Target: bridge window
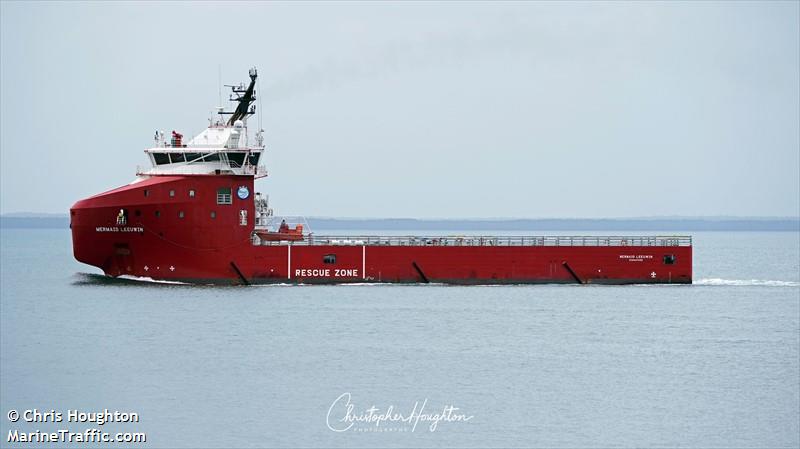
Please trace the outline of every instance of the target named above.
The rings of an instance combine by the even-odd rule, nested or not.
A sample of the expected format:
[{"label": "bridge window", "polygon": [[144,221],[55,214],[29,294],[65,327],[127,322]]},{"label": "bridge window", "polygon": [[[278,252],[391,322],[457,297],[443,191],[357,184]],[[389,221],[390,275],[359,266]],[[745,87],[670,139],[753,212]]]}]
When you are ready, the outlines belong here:
[{"label": "bridge window", "polygon": [[327,255],[323,256],[323,263],[326,264],[335,264],[336,262],[336,255],[332,254]]},{"label": "bridge window", "polygon": [[200,153],[186,153],[185,157],[187,162],[191,162],[201,158],[202,154]]},{"label": "bridge window", "polygon": [[160,165],[169,164],[170,162],[168,154],[164,153],[153,153],[153,157],[156,164],[156,165]]},{"label": "bridge window", "polygon": [[204,156],[203,161],[208,162],[220,161],[219,160],[219,154],[217,153],[211,153]]},{"label": "bridge window", "polygon": [[233,167],[241,167],[244,163],[245,154],[243,153],[227,153],[227,155],[228,159]]},{"label": "bridge window", "polygon": [[248,161],[250,165],[257,166],[261,155],[261,153],[250,153],[249,158],[248,156]]},{"label": "bridge window", "polygon": [[663,263],[667,265],[670,265],[675,264],[676,260],[676,256],[674,255],[664,255],[663,259]]},{"label": "bridge window", "polygon": [[170,159],[172,163],[186,162],[185,161],[185,157],[183,153],[173,153],[175,154],[170,154]]},{"label": "bridge window", "polygon": [[228,205],[232,204],[231,188],[218,188],[217,191],[217,204]]}]

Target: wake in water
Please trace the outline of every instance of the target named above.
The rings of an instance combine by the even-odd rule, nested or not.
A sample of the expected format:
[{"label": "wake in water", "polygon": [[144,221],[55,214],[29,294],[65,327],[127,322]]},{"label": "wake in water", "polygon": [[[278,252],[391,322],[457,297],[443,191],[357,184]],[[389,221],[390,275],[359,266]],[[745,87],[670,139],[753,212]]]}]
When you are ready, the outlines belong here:
[{"label": "wake in water", "polygon": [[79,285],[129,285],[146,285],[150,284],[161,285],[193,285],[182,282],[161,280],[156,280],[149,277],[141,277],[126,275],[122,275],[118,277],[112,277],[101,274],[91,273],[75,273],[76,280],[72,284]]},{"label": "wake in water", "polygon": [[705,278],[696,280],[692,283],[695,285],[726,286],[759,286],[782,287],[796,287],[800,286],[800,282],[775,280],[758,280],[754,279],[750,280],[735,280],[715,278]]},{"label": "wake in water", "polygon": [[[149,277],[142,277],[123,275],[115,278],[100,274],[90,273],[76,273],[75,285],[108,285],[112,284],[163,285],[199,286],[203,284],[196,284],[164,280],[156,280]],[[800,282],[794,281],[770,280],[759,280],[755,279],[747,280],[712,278],[703,278],[693,281],[692,285],[701,286],[755,286],[778,287],[800,287]],[[413,286],[425,287],[436,286],[449,286],[445,284],[434,283],[428,284],[393,284],[368,282],[361,283],[323,284],[326,285],[369,287],[374,286],[386,287],[391,286],[400,286],[404,287]],[[277,284],[255,284],[259,287],[294,287],[311,286],[316,284],[275,283]],[[511,286],[524,287],[532,287],[528,284],[517,284],[493,285],[474,285],[470,287],[507,287]],[[639,286],[653,287],[658,286],[686,286],[686,284],[635,284]],[[557,284],[566,287],[586,287],[586,285],[572,284]]]},{"label": "wake in water", "polygon": [[129,275],[120,275],[117,279],[121,279],[138,282],[143,282],[164,284],[183,285],[191,285],[183,282],[174,281],[162,280],[156,280],[152,278],[148,277],[141,277]]}]

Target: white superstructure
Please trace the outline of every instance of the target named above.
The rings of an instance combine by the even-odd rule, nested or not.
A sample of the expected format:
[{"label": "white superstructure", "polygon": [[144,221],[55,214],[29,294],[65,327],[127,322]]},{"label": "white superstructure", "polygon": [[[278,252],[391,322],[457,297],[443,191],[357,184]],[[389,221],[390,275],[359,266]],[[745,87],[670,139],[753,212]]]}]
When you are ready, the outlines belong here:
[{"label": "white superstructure", "polygon": [[[180,133],[173,131],[168,141],[162,131],[157,131],[154,136],[155,146],[144,150],[150,159],[151,167],[137,167],[137,176],[228,174],[261,177],[267,176],[266,168],[258,163],[265,148],[263,144],[263,129],[256,132],[255,145],[249,145],[247,119],[255,113],[255,105],[251,105],[256,99],[255,85],[257,74],[255,67],[250,72],[251,83],[246,90],[243,84],[231,87],[233,93],[230,100],[238,103],[236,110],[228,113],[219,107],[217,120],[201,133],[185,141]],[[225,115],[232,116],[227,120],[222,120]]]}]

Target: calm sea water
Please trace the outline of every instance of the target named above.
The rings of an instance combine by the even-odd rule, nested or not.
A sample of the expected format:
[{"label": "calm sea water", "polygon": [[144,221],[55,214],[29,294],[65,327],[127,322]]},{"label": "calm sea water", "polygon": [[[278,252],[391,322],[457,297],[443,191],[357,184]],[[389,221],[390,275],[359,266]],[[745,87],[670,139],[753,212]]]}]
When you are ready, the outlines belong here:
[{"label": "calm sea water", "polygon": [[[2,229],[0,276],[0,446],[6,447],[9,429],[24,432],[95,428],[110,432],[146,432],[147,443],[131,447],[396,446],[699,447],[799,447],[800,413],[800,239],[797,233],[695,233],[695,286],[299,286],[221,287],[177,285],[106,279],[73,260],[68,230]],[[93,411],[107,409],[139,413],[139,423],[67,423],[67,410]],[[6,414],[11,410],[63,411],[65,423],[10,423]],[[417,421],[348,422],[345,404],[348,397],[352,406],[350,417],[384,413],[389,409]],[[431,420],[447,406],[457,407],[431,431]]]}]

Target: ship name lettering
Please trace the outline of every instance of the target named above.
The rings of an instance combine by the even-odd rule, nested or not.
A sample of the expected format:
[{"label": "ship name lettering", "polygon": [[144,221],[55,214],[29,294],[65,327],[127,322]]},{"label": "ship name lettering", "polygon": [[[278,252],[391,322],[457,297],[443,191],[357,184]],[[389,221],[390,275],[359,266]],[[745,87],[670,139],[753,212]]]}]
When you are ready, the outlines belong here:
[{"label": "ship name lettering", "polygon": [[644,259],[652,259],[654,255],[620,255],[619,258],[622,259],[626,259],[630,261],[641,261]]},{"label": "ship name lettering", "polygon": [[105,227],[96,227],[96,232],[136,232],[140,233],[144,232],[144,227],[127,226]]}]

